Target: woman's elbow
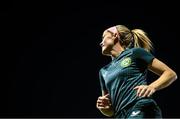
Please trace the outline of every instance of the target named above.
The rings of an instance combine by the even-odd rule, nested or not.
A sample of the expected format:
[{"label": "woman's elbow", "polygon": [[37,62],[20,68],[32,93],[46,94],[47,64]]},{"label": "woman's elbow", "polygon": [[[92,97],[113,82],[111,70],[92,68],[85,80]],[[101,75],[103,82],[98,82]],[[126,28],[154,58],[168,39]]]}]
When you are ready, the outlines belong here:
[{"label": "woman's elbow", "polygon": [[171,71],[172,80],[175,81],[178,77],[175,71]]}]

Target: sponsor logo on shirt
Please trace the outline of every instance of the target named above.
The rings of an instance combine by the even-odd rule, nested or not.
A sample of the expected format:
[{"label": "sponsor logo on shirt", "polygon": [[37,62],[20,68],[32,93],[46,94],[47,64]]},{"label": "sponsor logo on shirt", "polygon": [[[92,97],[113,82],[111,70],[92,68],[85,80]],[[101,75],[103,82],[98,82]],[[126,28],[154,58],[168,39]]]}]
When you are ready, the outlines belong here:
[{"label": "sponsor logo on shirt", "polygon": [[139,115],[141,111],[137,110],[139,111],[133,111],[130,116],[133,117],[138,115],[138,113]]},{"label": "sponsor logo on shirt", "polygon": [[129,57],[127,57],[123,59],[120,64],[122,68],[123,67],[128,67],[131,63],[131,58]]}]

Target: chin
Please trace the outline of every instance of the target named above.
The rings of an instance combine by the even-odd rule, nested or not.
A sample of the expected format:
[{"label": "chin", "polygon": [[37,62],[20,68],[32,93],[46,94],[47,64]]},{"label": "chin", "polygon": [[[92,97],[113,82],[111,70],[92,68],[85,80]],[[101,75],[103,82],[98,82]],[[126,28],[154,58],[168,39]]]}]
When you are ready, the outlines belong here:
[{"label": "chin", "polygon": [[108,45],[110,46],[106,46],[102,47],[102,54],[106,56],[111,56],[111,54],[112,46]]},{"label": "chin", "polygon": [[102,50],[102,55],[109,56],[111,56],[110,52],[105,50]]}]

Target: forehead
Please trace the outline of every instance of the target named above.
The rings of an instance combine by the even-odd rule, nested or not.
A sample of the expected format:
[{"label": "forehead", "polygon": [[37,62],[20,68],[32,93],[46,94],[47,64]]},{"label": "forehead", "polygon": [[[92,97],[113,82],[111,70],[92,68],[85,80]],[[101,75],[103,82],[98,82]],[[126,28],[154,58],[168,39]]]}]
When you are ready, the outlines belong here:
[{"label": "forehead", "polygon": [[112,34],[110,31],[106,30],[103,32],[103,37],[106,36],[111,36]]}]

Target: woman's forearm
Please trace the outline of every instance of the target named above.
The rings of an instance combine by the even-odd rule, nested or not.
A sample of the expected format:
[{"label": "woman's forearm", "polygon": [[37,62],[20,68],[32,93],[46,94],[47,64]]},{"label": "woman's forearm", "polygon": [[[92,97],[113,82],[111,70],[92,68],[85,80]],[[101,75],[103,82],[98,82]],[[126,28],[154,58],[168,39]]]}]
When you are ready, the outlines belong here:
[{"label": "woman's forearm", "polygon": [[165,71],[164,71],[158,79],[150,84],[149,86],[151,86],[155,88],[157,90],[163,89],[164,88],[168,86],[177,79],[177,76],[175,72],[171,70],[167,70]]}]

